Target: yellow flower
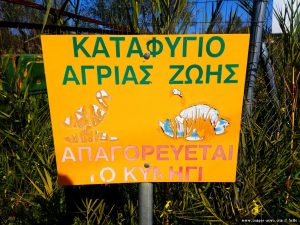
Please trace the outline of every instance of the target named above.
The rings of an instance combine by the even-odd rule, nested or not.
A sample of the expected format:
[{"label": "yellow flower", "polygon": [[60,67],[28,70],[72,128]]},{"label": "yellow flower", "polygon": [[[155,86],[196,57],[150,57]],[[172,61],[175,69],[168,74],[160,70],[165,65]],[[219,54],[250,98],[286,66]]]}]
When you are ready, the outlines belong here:
[{"label": "yellow flower", "polygon": [[160,216],[161,219],[163,216],[168,216],[168,214],[170,214],[173,210],[170,209],[171,204],[172,202],[171,201],[167,201],[166,205],[165,203],[164,209],[161,215]]},{"label": "yellow flower", "polygon": [[252,215],[256,216],[260,213],[262,206],[257,204],[256,200],[253,200],[252,208],[251,211]]},{"label": "yellow flower", "polygon": [[170,207],[171,201],[167,201],[166,205],[164,207],[166,210]]}]

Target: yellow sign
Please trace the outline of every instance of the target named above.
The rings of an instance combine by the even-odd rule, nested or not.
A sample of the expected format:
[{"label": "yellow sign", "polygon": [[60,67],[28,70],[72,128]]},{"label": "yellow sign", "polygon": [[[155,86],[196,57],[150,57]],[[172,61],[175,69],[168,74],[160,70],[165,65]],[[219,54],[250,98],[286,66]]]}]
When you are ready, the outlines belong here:
[{"label": "yellow sign", "polygon": [[94,35],[42,35],[43,53],[57,164],[60,183],[64,185],[145,182],[235,182],[242,106],[249,40],[249,35],[240,34],[230,35],[211,34],[213,35]]}]

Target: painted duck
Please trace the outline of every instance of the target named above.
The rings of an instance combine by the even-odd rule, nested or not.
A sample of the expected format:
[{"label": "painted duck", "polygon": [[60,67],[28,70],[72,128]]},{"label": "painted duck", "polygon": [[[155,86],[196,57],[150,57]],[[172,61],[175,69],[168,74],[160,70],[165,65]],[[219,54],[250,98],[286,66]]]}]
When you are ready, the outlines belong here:
[{"label": "painted duck", "polygon": [[184,138],[189,141],[196,141],[204,139],[205,130],[205,126],[209,121],[210,126],[212,126],[215,134],[218,135],[224,133],[227,126],[229,126],[229,122],[221,117],[219,120],[219,114],[217,110],[213,108],[208,105],[202,104],[198,104],[200,105],[195,105],[181,111],[180,114],[173,119],[168,119],[163,122],[159,122],[160,127],[161,127],[163,132],[168,136],[174,138]]},{"label": "painted duck", "polygon": [[[110,97],[105,90],[101,90],[96,92],[96,96],[97,104],[93,104],[85,105],[80,107],[70,116],[66,117],[64,121],[64,125],[70,128],[80,128],[81,131],[79,135],[72,135],[72,137],[66,137],[66,140],[73,142],[78,142],[80,138],[82,142],[91,142],[99,139],[102,140],[107,140],[108,136],[106,132],[101,132],[97,130],[93,131],[93,128],[97,127],[103,120],[105,116],[108,109],[108,105],[105,99],[110,99]],[[110,137],[109,140],[117,140],[117,137]]]}]

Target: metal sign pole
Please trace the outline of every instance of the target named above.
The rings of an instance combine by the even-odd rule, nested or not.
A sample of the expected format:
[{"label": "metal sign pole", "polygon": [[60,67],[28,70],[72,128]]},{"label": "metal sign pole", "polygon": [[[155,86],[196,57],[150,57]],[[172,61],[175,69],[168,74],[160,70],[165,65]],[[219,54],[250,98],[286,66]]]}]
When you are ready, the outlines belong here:
[{"label": "metal sign pole", "polygon": [[254,15],[251,23],[250,42],[248,60],[248,68],[246,80],[245,94],[246,106],[246,120],[251,115],[254,103],[256,82],[258,67],[259,59],[261,55],[262,39],[264,25],[266,16],[266,12],[268,1],[266,0],[257,0],[253,2],[254,6]]},{"label": "metal sign pole", "polygon": [[153,223],[153,184],[151,183],[140,183],[139,186],[139,225],[152,225]]}]

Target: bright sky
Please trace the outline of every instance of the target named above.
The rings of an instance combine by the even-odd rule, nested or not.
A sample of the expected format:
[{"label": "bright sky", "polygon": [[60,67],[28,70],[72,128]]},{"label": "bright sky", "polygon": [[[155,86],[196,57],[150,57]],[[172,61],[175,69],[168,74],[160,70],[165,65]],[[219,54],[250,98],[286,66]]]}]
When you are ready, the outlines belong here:
[{"label": "bright sky", "polygon": [[[285,7],[285,5],[289,0],[273,0],[273,8],[278,12],[283,11]],[[272,33],[282,33],[281,29],[274,14],[273,13],[272,20]],[[296,8],[296,4],[297,6],[300,2],[299,0],[296,0],[294,5],[294,9]],[[285,22],[286,22],[287,26],[289,25],[288,17]]]}]

